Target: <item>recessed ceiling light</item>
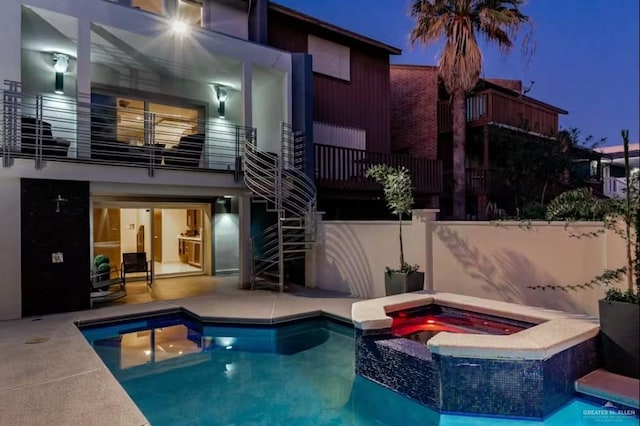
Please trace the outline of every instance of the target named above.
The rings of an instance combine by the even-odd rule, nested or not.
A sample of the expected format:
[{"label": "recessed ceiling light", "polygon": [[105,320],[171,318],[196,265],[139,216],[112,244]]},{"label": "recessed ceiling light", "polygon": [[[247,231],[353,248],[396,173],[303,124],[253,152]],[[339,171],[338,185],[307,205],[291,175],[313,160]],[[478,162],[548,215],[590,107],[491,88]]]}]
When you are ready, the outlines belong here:
[{"label": "recessed ceiling light", "polygon": [[185,22],[178,20],[173,20],[171,23],[171,27],[173,31],[177,34],[184,34],[188,31],[189,27]]}]

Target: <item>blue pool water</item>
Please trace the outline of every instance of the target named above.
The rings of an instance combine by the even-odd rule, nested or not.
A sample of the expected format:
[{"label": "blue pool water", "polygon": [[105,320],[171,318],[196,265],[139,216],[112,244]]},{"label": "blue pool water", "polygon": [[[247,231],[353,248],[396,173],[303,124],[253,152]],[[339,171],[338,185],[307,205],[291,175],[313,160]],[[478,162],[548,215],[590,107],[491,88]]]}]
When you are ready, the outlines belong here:
[{"label": "blue pool water", "polygon": [[623,426],[638,425],[638,419],[602,411],[600,406],[578,400],[570,403],[544,421],[519,420],[440,414],[354,374],[354,341],[352,329],[326,319],[316,319],[274,328],[202,325],[180,317],[168,317],[82,330],[83,334],[153,426],[172,425],[342,425],[503,426],[586,426],[608,424]]}]

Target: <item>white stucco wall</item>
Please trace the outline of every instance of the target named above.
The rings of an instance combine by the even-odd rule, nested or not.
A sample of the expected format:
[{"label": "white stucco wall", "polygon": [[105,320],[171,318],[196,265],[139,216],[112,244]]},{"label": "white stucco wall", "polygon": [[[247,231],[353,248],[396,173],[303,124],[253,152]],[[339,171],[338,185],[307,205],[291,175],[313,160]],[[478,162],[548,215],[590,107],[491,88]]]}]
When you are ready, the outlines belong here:
[{"label": "white stucco wall", "polygon": [[252,72],[252,126],[257,129],[257,139],[259,149],[275,153],[280,153],[280,128],[281,122],[288,122],[287,117],[287,105],[285,101],[286,77],[283,73],[276,71],[254,66]]},{"label": "white stucco wall", "polygon": [[[427,227],[415,222],[404,227],[404,241],[406,262],[420,265],[427,275],[431,269],[435,291],[460,294],[597,316],[599,299],[603,298],[605,289],[601,287],[576,291],[533,290],[527,286],[580,284],[587,282],[607,269],[614,269],[624,266],[624,241],[612,232],[593,238],[576,238],[571,236],[601,230],[601,223],[581,223],[566,229],[564,223],[535,223],[530,227],[524,227],[518,222],[507,222],[500,225],[484,222],[433,222]],[[378,297],[384,295],[384,267],[398,265],[398,228],[395,222],[326,222],[319,225],[318,245],[315,251],[315,286],[322,288],[344,292],[360,297]],[[433,267],[429,269],[429,250],[431,246]]]},{"label": "white stucco wall", "polygon": [[186,230],[187,217],[187,213],[186,209],[176,209],[164,208],[162,211],[162,262],[180,262],[179,254],[178,235]]}]

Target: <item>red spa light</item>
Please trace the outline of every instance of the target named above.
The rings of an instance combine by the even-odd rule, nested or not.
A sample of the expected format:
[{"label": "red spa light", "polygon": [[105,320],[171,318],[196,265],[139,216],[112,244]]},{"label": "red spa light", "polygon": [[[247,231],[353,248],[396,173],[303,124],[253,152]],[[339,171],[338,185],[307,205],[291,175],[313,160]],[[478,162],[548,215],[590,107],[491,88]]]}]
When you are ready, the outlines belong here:
[{"label": "red spa light", "polygon": [[493,334],[499,335],[510,334],[523,330],[525,328],[470,315],[450,315],[438,313],[432,313],[421,315],[410,315],[406,312],[399,312],[393,320],[392,327],[392,334],[400,337],[423,331],[436,332],[444,331],[456,333]]}]

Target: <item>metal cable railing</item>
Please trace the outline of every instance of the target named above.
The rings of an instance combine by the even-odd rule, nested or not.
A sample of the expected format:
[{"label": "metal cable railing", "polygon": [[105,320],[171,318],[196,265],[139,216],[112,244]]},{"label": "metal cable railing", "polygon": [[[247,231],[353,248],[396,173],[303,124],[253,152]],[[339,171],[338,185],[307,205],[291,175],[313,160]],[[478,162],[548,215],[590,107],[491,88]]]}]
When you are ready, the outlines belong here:
[{"label": "metal cable railing", "polygon": [[256,196],[256,201],[265,203],[268,211],[277,213],[276,223],[266,228],[262,233],[252,239],[252,268],[251,279],[252,289],[256,284],[256,278],[265,275],[277,276],[281,292],[284,287],[284,264],[295,259],[303,259],[305,253],[314,245],[316,233],[316,192],[314,183],[305,172],[305,154],[304,133],[294,132],[290,126],[283,123],[281,129],[281,152],[277,154],[260,151],[254,143],[247,143],[245,154],[246,169],[244,177],[246,185]]},{"label": "metal cable railing", "polygon": [[140,109],[130,108],[126,105],[108,105],[98,102],[91,102],[90,96],[79,96],[77,100],[60,96],[24,93],[17,82],[6,81],[1,100],[2,128],[2,155],[4,167],[11,167],[14,158],[34,158],[36,169],[44,166],[43,160],[79,162],[148,168],[150,176],[157,169],[169,169],[203,171],[225,171],[234,172],[239,180],[243,165],[244,146],[247,141],[256,142],[256,129],[229,123],[216,119],[195,118],[200,113],[195,108],[191,116],[157,113]]}]

